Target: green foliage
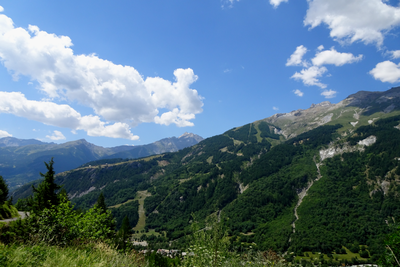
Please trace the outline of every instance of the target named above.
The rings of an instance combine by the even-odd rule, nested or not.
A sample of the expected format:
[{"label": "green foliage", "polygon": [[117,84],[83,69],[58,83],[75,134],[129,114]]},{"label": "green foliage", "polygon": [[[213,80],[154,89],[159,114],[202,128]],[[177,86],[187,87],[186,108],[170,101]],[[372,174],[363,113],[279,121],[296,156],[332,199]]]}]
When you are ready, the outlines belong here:
[{"label": "green foliage", "polygon": [[12,218],[17,217],[19,216],[18,211],[15,207],[9,204],[9,201],[7,201],[2,204],[0,204],[0,220]]},{"label": "green foliage", "polygon": [[117,248],[123,250],[121,251],[125,251],[127,247],[127,242],[129,242],[129,240],[133,232],[129,222],[129,220],[127,216],[125,216],[122,222],[122,224],[117,234],[116,239],[116,244]]},{"label": "green foliage", "polygon": [[87,241],[108,240],[113,236],[113,228],[111,227],[113,223],[111,215],[109,212],[104,213],[99,209],[93,208],[82,214],[75,211],[69,201],[64,201],[57,206],[53,206],[49,209],[44,209],[41,213],[32,215],[27,219],[30,227],[31,240],[35,242],[43,242],[52,245],[67,245],[80,240],[87,242]]},{"label": "green foliage", "polygon": [[33,213],[25,219],[12,222],[4,226],[0,230],[0,241],[6,244],[15,243],[43,243],[51,245],[65,246],[82,242],[99,241],[106,241],[111,239],[114,234],[114,223],[110,212],[103,213],[102,211],[96,208],[90,208],[86,213],[81,213],[74,210],[72,205],[67,199],[63,199],[57,206],[53,206],[48,209],[46,207],[43,211]]},{"label": "green foliage", "polygon": [[209,216],[203,229],[202,230],[197,222],[192,223],[192,233],[190,245],[188,252],[190,253],[183,259],[182,266],[222,266],[227,257],[227,249],[229,241],[227,237],[227,233],[223,223],[219,222],[219,218],[218,214],[214,214]]},{"label": "green foliage", "polygon": [[0,205],[5,203],[4,202],[8,199],[8,194],[9,192],[8,187],[5,181],[1,175],[0,176]]},{"label": "green foliage", "polygon": [[119,253],[104,243],[96,243],[78,247],[66,247],[50,246],[42,244],[29,246],[25,245],[18,246],[14,245],[8,246],[0,246],[0,266],[8,267],[15,266],[31,266],[29,267],[43,266],[50,267],[55,266],[59,267],[82,266],[91,266],[95,267],[106,266],[121,266],[132,267],[145,266],[143,255],[142,256],[133,252],[124,254]]},{"label": "green foliage", "polygon": [[274,133],[271,133],[270,126],[265,121],[261,121],[258,126],[258,127],[261,132],[260,136],[262,137],[275,139],[278,140],[279,140],[279,135]]},{"label": "green foliage", "polygon": [[32,207],[31,207],[33,211],[41,211],[45,209],[48,209],[58,204],[59,200],[56,191],[60,189],[61,187],[55,183],[54,179],[55,173],[53,166],[54,163],[53,158],[48,163],[44,162],[46,166],[47,170],[46,174],[40,173],[40,175],[45,179],[35,188],[32,184],[32,190],[33,188],[34,195],[32,203]]},{"label": "green foliage", "polygon": [[395,224],[397,225],[392,226],[392,232],[388,235],[387,236],[384,241],[385,247],[386,248],[384,253],[380,259],[379,263],[383,266],[387,267],[392,266],[400,266],[400,224]]},{"label": "green foliage", "polygon": [[99,196],[95,205],[97,209],[98,208],[99,209],[104,213],[107,211],[107,207],[105,203],[105,200],[103,192],[101,192]]},{"label": "green foliage", "polygon": [[160,254],[156,252],[152,252],[145,255],[147,256],[145,257],[147,264],[148,267],[164,267],[181,266],[180,263],[180,259],[179,257],[171,258],[163,256]]},{"label": "green foliage", "polygon": [[[124,162],[118,165],[79,169],[58,178],[68,193],[78,196],[81,192],[90,192],[83,196],[73,198],[77,208],[86,210],[95,204],[101,191],[104,195],[104,206],[115,206],[134,199],[138,191],[146,190],[152,195],[145,198],[146,229],[157,234],[147,237],[160,246],[173,240],[172,246],[181,248],[187,245],[187,235],[193,232],[190,226],[192,212],[201,222],[218,210],[230,218],[223,222],[231,241],[229,249],[252,247],[257,250],[292,251],[298,255],[305,251],[320,252],[327,255],[335,251],[334,257],[347,257],[348,262],[356,262],[355,256],[360,256],[345,250],[344,246],[364,256],[370,255],[369,261],[374,262],[384,250],[381,244],[382,237],[390,231],[384,221],[391,217],[400,218],[400,188],[396,182],[400,169],[400,162],[396,159],[400,154],[400,139],[399,130],[393,127],[399,124],[400,117],[375,122],[371,126],[357,128],[350,138],[337,133],[341,125],[322,126],[273,147],[267,140],[276,139],[267,123],[259,122],[228,131],[224,134],[204,140],[196,146],[153,158]],[[340,146],[354,145],[358,148],[357,142],[371,135],[377,136],[377,143],[364,148],[364,152],[345,153],[320,162],[319,151],[331,143]],[[138,202],[132,201],[111,210],[117,221],[117,230],[120,226],[126,215],[132,228],[136,223],[138,216]],[[312,184],[297,211],[300,219],[295,220],[294,209],[299,199],[298,194]],[[316,163],[323,177],[316,182],[318,175]],[[361,248],[359,244],[368,245],[368,250]],[[296,226],[296,232],[291,228],[294,221]],[[326,256],[324,264],[330,265]],[[382,189],[384,180],[388,186]]]},{"label": "green foliage", "polygon": [[116,221],[116,229],[120,229],[124,218],[127,217],[131,229],[132,228],[137,224],[139,219],[139,215],[138,211],[139,203],[138,201],[131,201],[131,202],[124,204],[117,208],[114,208],[110,209],[112,214]]}]

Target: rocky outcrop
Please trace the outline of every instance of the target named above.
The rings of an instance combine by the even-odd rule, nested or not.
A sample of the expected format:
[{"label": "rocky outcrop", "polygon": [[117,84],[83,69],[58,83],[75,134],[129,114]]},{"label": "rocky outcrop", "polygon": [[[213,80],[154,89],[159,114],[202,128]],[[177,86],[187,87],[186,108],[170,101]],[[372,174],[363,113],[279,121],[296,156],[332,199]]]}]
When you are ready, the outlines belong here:
[{"label": "rocky outcrop", "polygon": [[[361,91],[348,97],[336,104],[330,103],[328,100],[318,104],[312,104],[307,110],[300,109],[285,113],[279,113],[263,120],[280,129],[274,132],[280,134],[281,134],[288,139],[327,123],[331,123],[340,118],[349,112],[354,113],[353,117],[356,121],[347,121],[354,127],[360,127],[362,117],[371,115],[377,112],[382,112],[386,113],[391,112],[400,108],[400,86],[383,92],[373,92]],[[367,122],[370,124],[373,123],[373,119]],[[337,121],[343,124],[343,119]]]}]

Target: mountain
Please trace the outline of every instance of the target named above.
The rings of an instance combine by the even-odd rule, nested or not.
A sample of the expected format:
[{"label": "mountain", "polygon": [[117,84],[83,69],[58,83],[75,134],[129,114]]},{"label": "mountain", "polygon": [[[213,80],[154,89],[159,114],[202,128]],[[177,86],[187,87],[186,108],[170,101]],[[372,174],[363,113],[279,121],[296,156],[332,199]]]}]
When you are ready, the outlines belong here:
[{"label": "mountain", "polygon": [[[0,147],[16,147],[30,145],[35,145],[50,144],[48,143],[42,142],[38,140],[34,139],[19,139],[12,137],[5,137],[0,139]],[[52,144],[54,144],[53,142]]]},{"label": "mountain", "polygon": [[6,180],[11,190],[23,184],[40,178],[39,173],[46,171],[43,161],[49,161],[52,156],[55,162],[54,166],[56,173],[65,171],[76,168],[88,162],[105,158],[136,158],[172,151],[177,151],[182,148],[196,144],[202,137],[192,134],[186,133],[180,137],[166,138],[151,144],[142,146],[121,146],[106,148],[92,144],[83,139],[64,143],[63,144],[47,143],[32,139],[28,140],[23,140],[10,137],[0,138],[0,173]]},{"label": "mountain", "polygon": [[[336,104],[325,102],[313,105],[309,109],[274,115],[268,118],[231,129],[220,135],[208,138],[193,146],[171,153],[166,153],[142,159],[93,162],[89,165],[57,175],[56,182],[63,185],[77,208],[86,209],[94,204],[100,192],[104,193],[107,205],[117,217],[117,224],[125,215],[134,217],[135,230],[148,230],[165,235],[173,248],[185,241],[185,236],[191,231],[190,223],[195,219],[201,222],[211,214],[217,212],[223,220],[234,247],[250,246],[263,250],[288,251],[300,256],[305,251],[328,253],[341,250],[343,246],[358,251],[361,245],[366,245],[373,262],[382,251],[382,238],[390,231],[389,224],[400,217],[400,86],[384,92],[359,92]],[[14,193],[15,199],[29,195],[29,187],[22,187]],[[145,214],[137,212],[144,209]]]},{"label": "mountain", "polygon": [[103,157],[104,158],[132,158],[130,159],[145,157],[150,155],[159,154],[167,152],[175,152],[181,149],[194,145],[203,140],[203,138],[197,135],[190,133],[185,132],[184,134],[177,138],[176,137],[166,138],[147,145],[138,146],[134,147],[129,150],[124,151]]},{"label": "mountain", "polygon": [[309,109],[305,110],[300,109],[287,113],[279,113],[265,119],[266,122],[273,124],[276,128],[275,132],[283,135],[287,138],[291,138],[299,134],[310,130],[322,125],[336,123],[342,123],[344,127],[342,130],[348,130],[353,129],[355,125],[365,125],[379,118],[386,117],[386,114],[392,114],[400,110],[400,87],[396,87],[384,92],[374,92],[360,91],[350,96],[336,104],[333,104],[327,101],[317,104],[313,104]]}]

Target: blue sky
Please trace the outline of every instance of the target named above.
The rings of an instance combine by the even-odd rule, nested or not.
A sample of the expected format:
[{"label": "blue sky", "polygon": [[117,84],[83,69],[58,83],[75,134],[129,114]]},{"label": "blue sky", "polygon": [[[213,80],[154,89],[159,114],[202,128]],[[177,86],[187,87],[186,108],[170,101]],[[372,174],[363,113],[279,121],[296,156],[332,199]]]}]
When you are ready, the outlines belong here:
[{"label": "blue sky", "polygon": [[33,138],[48,142],[60,143],[83,138],[97,145],[106,146],[147,144],[166,137],[179,136],[185,132],[192,132],[207,138],[235,127],[279,113],[308,108],[311,104],[329,100],[335,103],[360,90],[381,91],[400,85],[400,1],[366,0],[184,0],[54,1],[3,0],[0,4],[0,137],[11,136],[24,139]]}]

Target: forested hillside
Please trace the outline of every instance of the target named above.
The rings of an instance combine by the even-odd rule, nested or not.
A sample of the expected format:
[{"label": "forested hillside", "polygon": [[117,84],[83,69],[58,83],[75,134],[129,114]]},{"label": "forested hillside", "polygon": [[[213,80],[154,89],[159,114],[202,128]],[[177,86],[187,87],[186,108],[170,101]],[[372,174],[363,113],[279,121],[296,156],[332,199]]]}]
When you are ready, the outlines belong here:
[{"label": "forested hillside", "polygon": [[[191,233],[191,223],[195,220],[201,222],[212,214],[218,214],[227,228],[232,248],[251,246],[260,250],[289,251],[302,256],[304,251],[320,252],[329,254],[335,251],[342,253],[345,247],[376,260],[383,250],[383,237],[390,232],[389,225],[400,217],[400,200],[398,184],[400,180],[400,117],[398,111],[363,114],[362,110],[358,112],[357,123],[352,122],[354,116],[344,115],[359,107],[343,106],[343,110],[334,111],[342,115],[320,126],[304,124],[303,129],[312,128],[289,138],[281,134],[293,125],[288,121],[286,128],[268,123],[266,119],[232,129],[220,135],[209,138],[191,147],[179,151],[136,160],[121,160],[93,162],[78,169],[62,173],[56,177],[56,182],[62,185],[78,209],[87,209],[93,206],[101,191],[104,195],[106,203],[116,217],[118,227],[125,215],[130,216],[131,228],[142,219],[135,229],[142,229],[164,237],[149,237],[151,242],[164,242],[168,239],[173,247],[185,246],[187,234]],[[16,197],[26,195],[27,191],[19,190]],[[360,245],[366,246],[361,252]],[[141,216],[139,210],[144,208]],[[390,102],[385,105],[394,105]]]},{"label": "forested hillside", "polygon": [[128,158],[133,159],[168,152],[173,152],[186,147],[192,146],[202,140],[202,137],[190,133],[186,133],[179,137],[166,138],[147,145],[131,146],[126,145],[106,148],[92,144],[83,139],[60,144],[50,143],[46,143],[36,140],[23,140],[11,137],[0,138],[0,172],[6,180],[11,190],[29,182],[40,178],[39,173],[45,171],[43,163],[53,157],[56,162],[55,168],[56,173],[58,173],[73,169],[92,161],[101,159],[105,159],[109,162],[116,158]]}]

